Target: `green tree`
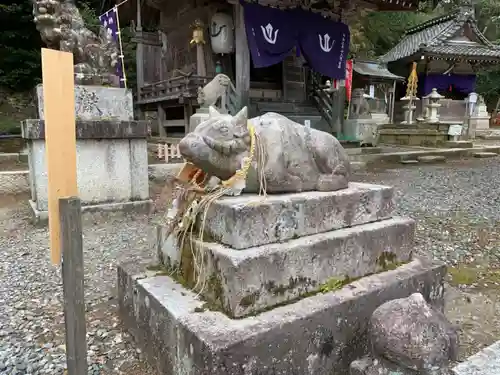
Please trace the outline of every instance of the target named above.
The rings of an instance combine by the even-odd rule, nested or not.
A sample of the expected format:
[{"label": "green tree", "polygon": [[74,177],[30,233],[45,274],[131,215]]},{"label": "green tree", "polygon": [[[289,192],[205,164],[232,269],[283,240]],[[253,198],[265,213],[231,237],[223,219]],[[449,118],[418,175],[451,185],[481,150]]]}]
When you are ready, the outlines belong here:
[{"label": "green tree", "polygon": [[33,87],[40,81],[41,70],[40,55],[41,40],[33,22],[32,7],[30,0],[16,0],[10,5],[0,4],[0,86],[8,88],[17,91],[23,91]]}]

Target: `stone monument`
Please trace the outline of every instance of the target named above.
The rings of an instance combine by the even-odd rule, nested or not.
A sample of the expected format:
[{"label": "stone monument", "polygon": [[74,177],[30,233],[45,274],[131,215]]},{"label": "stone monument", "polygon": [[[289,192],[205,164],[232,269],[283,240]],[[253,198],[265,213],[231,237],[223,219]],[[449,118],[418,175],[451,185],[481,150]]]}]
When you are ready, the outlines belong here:
[{"label": "stone monument", "polygon": [[479,95],[477,104],[475,110],[470,119],[471,125],[475,130],[476,135],[483,133],[488,132],[490,128],[490,121],[491,117],[488,111],[483,97]]},{"label": "stone monument", "polygon": [[[107,31],[102,27],[98,36],[87,29],[78,10],[72,1],[35,0],[33,9],[35,24],[41,35],[44,42],[51,48],[73,53],[75,65],[75,107],[77,147],[77,182],[83,210],[149,209],[150,204],[147,168],[147,140],[149,129],[149,121],[134,121],[132,91],[125,88],[109,86],[117,84],[116,68],[118,61],[117,45]],[[43,86],[39,85],[36,89],[37,96],[38,118],[25,120],[22,124],[22,134],[27,143],[31,191],[30,203],[36,220],[46,220],[48,216],[47,168],[45,162],[45,126]]]},{"label": "stone monument", "polygon": [[393,216],[393,191],[392,187],[350,182],[350,168],[345,150],[331,134],[305,127],[273,112],[247,121],[245,108],[235,116],[222,115],[210,108],[209,118],[181,141],[180,151],[193,168],[193,174],[179,175],[183,187],[177,187],[173,206],[157,229],[158,263],[135,275],[127,264],[119,266],[118,284],[120,313],[126,326],[134,336],[149,360],[160,373],[201,375],[288,374],[312,375],[347,374],[352,362],[369,354],[370,318],[383,303],[420,293],[436,311],[442,311],[445,266],[412,257],[415,223],[411,219]]},{"label": "stone monument", "polygon": [[226,75],[221,73],[216,75],[213,80],[203,87],[198,89],[198,96],[197,101],[200,106],[197,110],[196,113],[191,116],[189,122],[189,128],[190,132],[194,131],[197,126],[208,118],[208,111],[210,106],[216,106],[220,101],[220,111],[225,112],[226,110],[226,104],[228,88],[231,83],[230,78]]},{"label": "stone monument", "polygon": [[32,0],[34,20],[37,29],[40,33],[43,42],[50,48],[72,53],[74,60],[75,84],[96,85],[103,84],[112,85],[117,83],[116,70],[119,63],[119,53],[117,45],[110,34],[104,27],[100,27],[99,35],[95,34],[86,27],[83,19],[73,0]]},{"label": "stone monument", "polygon": [[[378,135],[378,128],[380,125],[389,123],[390,119],[386,112],[386,108],[385,104],[381,106],[381,101],[378,99],[372,98],[365,94],[363,89],[354,89],[352,95],[352,101],[349,110],[349,116],[347,120],[345,120],[344,135],[349,139],[354,139],[360,141],[361,145],[367,145],[376,146]],[[370,107],[370,100],[374,104]]]},{"label": "stone monument", "polygon": [[419,98],[415,96],[409,97],[410,96],[406,96],[400,99],[403,102],[408,103],[403,106],[404,110],[404,121],[401,122],[401,124],[413,124],[414,120],[414,114],[416,107],[415,101],[421,100]]}]

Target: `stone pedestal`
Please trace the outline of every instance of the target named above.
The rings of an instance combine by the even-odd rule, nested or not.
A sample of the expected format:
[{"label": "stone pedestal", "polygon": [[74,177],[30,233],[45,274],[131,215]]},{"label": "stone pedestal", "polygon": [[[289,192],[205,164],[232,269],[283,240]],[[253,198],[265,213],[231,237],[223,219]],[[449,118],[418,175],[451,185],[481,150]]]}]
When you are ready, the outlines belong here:
[{"label": "stone pedestal", "polygon": [[[77,183],[83,211],[88,211],[133,209],[148,210],[151,203],[149,196],[147,142],[149,121],[133,121],[132,98],[130,90],[95,86],[77,86],[75,90],[76,136],[77,158]],[[43,87],[37,86],[39,119],[24,120],[22,124],[22,136],[27,141],[31,196],[30,202],[36,221],[46,220],[48,215],[47,167],[45,161],[45,126],[43,108]]]},{"label": "stone pedestal", "polygon": [[202,107],[198,109],[197,109],[196,113],[191,116],[189,120],[189,132],[193,132],[198,125],[209,118],[209,113],[208,108],[204,108]]},{"label": "stone pedestal", "polygon": [[[255,195],[223,198],[213,203],[205,221],[205,241],[180,249],[176,236],[166,238],[164,226],[158,226],[158,244],[159,265],[140,275],[132,275],[127,264],[119,268],[119,294],[120,312],[128,329],[132,332],[149,359],[161,373],[219,374],[228,375],[259,372],[263,369],[272,374],[346,374],[352,361],[368,353],[367,331],[369,318],[375,309],[386,301],[420,292],[434,306],[442,309],[444,266],[411,258],[415,225],[413,220],[393,216],[393,189],[389,187],[351,182],[348,189],[332,192],[316,192],[270,195],[265,200]],[[200,276],[193,280],[193,249],[195,253]]]},{"label": "stone pedestal", "polygon": [[477,105],[476,110],[474,114],[470,119],[471,124],[475,129],[475,134],[483,134],[489,131],[491,117],[487,110],[486,104],[485,104],[483,99],[480,97],[479,101]]}]

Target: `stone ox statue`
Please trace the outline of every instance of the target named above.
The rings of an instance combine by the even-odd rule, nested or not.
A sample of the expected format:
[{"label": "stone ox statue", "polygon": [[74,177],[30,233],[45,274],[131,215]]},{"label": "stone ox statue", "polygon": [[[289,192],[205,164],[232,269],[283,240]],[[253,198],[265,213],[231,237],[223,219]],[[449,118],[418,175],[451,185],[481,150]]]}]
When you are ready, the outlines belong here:
[{"label": "stone ox statue", "polygon": [[347,188],[350,174],[350,166],[347,154],[337,139],[328,133],[306,127],[276,113],[269,113],[249,120],[246,106],[234,116],[219,113],[215,108],[209,107],[209,118],[181,140],[179,147],[180,152],[185,159],[212,176],[225,180],[234,175],[237,170],[241,168],[244,158],[250,154],[250,138],[247,128],[248,120],[253,124],[258,142],[265,152],[263,165],[257,168],[257,158],[253,159],[246,181],[244,192],[258,193],[261,177],[260,172],[262,167],[266,191],[270,193],[279,193],[309,191],[334,191]]}]

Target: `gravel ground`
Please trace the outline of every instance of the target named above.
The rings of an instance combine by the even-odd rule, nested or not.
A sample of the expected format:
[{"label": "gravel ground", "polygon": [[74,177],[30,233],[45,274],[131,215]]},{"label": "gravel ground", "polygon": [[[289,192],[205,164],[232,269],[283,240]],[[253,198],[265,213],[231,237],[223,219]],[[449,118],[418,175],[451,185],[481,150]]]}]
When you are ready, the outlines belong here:
[{"label": "gravel ground", "polygon": [[400,165],[356,174],[356,179],[360,181],[390,185],[396,188],[397,214],[414,218],[417,222],[415,254],[430,257],[446,262],[449,267],[448,285],[446,296],[446,314],[451,321],[461,328],[461,342],[460,359],[464,359],[480,349],[500,339],[500,198],[500,164],[498,158],[483,159],[448,160],[446,164],[432,165],[417,165],[401,169]]},{"label": "gravel ground", "polygon": [[[451,320],[462,327],[462,357],[476,351],[482,346],[490,344],[500,335],[499,284],[492,276],[499,265],[500,253],[498,238],[500,231],[500,216],[498,191],[500,187],[500,172],[497,159],[481,160],[451,161],[443,165],[385,169],[357,173],[354,180],[392,185],[396,188],[399,214],[415,218],[418,222],[416,253],[445,261],[457,270],[467,266],[467,274],[455,273],[447,292],[448,304],[447,313]],[[0,197],[0,367],[0,374],[63,374],[65,365],[64,326],[60,269],[50,264],[47,229],[33,227],[28,221],[29,213],[25,196],[20,199]],[[141,351],[135,348],[128,335],[122,330],[116,312],[115,287],[117,262],[136,260],[138,264],[153,258],[150,217],[115,214],[105,216],[86,216],[84,220],[84,250],[85,262],[89,374],[108,374],[151,375],[155,374],[143,360]],[[153,195],[159,195],[160,188],[153,186]],[[478,269],[485,273],[470,273]]]}]

